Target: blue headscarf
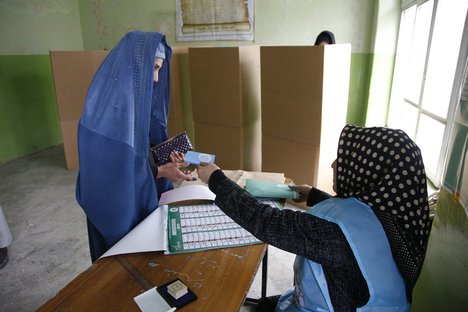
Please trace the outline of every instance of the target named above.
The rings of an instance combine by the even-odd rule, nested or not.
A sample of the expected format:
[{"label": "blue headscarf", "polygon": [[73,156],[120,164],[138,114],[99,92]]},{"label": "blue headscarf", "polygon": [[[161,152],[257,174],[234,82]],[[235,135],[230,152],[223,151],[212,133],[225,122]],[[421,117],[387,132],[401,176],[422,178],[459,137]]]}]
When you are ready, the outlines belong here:
[{"label": "blue headscarf", "polygon": [[[78,147],[80,168],[76,188],[77,200],[92,224],[102,235],[109,246],[113,245],[149,214],[157,208],[159,195],[172,187],[171,182],[159,178],[156,184],[148,160],[149,145],[159,143],[167,139],[167,120],[169,109],[169,66],[171,55],[171,50],[162,34],[151,32],[134,31],[126,34],[110,52],[95,74],[88,90],[85,106],[78,127]],[[165,60],[160,70],[158,83],[153,82],[155,54],[160,43],[164,46]]]}]

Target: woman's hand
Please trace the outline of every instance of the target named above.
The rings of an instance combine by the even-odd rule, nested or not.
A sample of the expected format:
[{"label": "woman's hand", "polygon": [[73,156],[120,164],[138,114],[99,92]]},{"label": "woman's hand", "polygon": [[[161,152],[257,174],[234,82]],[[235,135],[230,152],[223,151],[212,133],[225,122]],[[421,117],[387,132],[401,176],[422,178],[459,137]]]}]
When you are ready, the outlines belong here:
[{"label": "woman's hand", "polygon": [[312,187],[308,185],[290,185],[289,188],[294,191],[296,191],[299,195],[299,197],[295,199],[292,199],[296,202],[303,202],[307,201],[308,196]]},{"label": "woman's hand", "polygon": [[176,151],[172,151],[169,156],[170,160],[174,163],[180,163],[184,162],[184,154],[180,152]]},{"label": "woman's hand", "polygon": [[190,171],[186,172],[189,174],[184,173],[179,169],[187,167],[190,163],[178,163],[170,162],[163,165],[159,166],[158,167],[158,178],[166,178],[172,181],[173,182],[178,182],[184,180],[188,181],[192,181],[192,177],[189,176],[190,172]]},{"label": "woman's hand", "polygon": [[215,171],[219,169],[220,169],[217,165],[209,163],[207,163],[201,162],[197,169],[198,176],[200,180],[207,184],[208,184],[211,174]]},{"label": "woman's hand", "polygon": [[192,171],[187,170],[183,171],[180,169],[186,168],[190,164],[184,161],[184,154],[180,152],[172,151],[169,157],[171,162],[165,164],[158,167],[158,179],[163,177],[168,179],[174,182],[178,182],[183,180],[190,181],[194,180],[189,176]]}]

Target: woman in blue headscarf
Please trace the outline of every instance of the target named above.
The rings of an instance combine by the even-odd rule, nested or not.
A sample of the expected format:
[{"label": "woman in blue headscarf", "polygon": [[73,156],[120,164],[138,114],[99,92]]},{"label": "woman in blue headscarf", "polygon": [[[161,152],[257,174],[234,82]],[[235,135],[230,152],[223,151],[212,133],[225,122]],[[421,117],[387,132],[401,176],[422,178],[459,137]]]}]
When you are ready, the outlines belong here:
[{"label": "woman in blue headscarf", "polygon": [[93,262],[119,240],[148,215],[158,207],[158,199],[162,193],[172,188],[172,182],[191,178],[178,169],[189,165],[181,162],[182,154],[172,153],[171,162],[159,167],[152,166],[152,160],[149,148],[151,144],[157,144],[167,139],[167,120],[169,108],[170,83],[169,70],[171,51],[162,34],[151,32],[134,31],[126,34],[110,52],[95,74],[88,90],[85,106],[78,127],[78,147],[80,168],[76,188],[76,199],[87,215],[91,257]]}]

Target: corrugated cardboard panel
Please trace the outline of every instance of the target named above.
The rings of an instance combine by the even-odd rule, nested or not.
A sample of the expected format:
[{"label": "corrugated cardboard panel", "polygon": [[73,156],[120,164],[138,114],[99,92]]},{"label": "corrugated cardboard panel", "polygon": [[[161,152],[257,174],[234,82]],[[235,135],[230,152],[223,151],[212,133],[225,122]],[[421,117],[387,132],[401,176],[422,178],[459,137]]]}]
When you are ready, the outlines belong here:
[{"label": "corrugated cardboard panel", "polygon": [[310,144],[317,144],[320,140],[321,114],[323,79],[323,59],[324,51],[323,47],[287,46],[280,47],[261,47],[261,88],[262,110],[262,133],[282,138]]},{"label": "corrugated cardboard panel", "polygon": [[243,170],[261,172],[261,84],[260,79],[261,75],[260,68],[260,46],[241,46],[239,50],[241,74],[241,79],[243,131]]},{"label": "corrugated cardboard panel", "polygon": [[80,118],[82,113],[82,109],[84,105],[87,90],[94,73],[107,55],[108,51],[90,51],[86,52],[80,51],[51,51],[50,54],[55,87],[56,97],[60,120],[76,120]]},{"label": "corrugated cardboard panel", "polygon": [[182,78],[180,74],[180,68],[182,59],[188,57],[188,47],[172,47],[172,56],[170,70],[170,78],[171,82],[170,87],[170,106],[168,120],[168,133],[169,137],[175,136],[183,131],[185,131],[183,119],[183,115],[182,92],[181,93],[182,85]]},{"label": "corrugated cardboard panel", "polygon": [[243,169],[243,111],[240,56],[239,47],[232,48],[189,48],[189,61],[195,140],[195,150],[202,152],[212,153],[216,155],[216,162],[224,169]]},{"label": "corrugated cardboard panel", "polygon": [[[350,45],[308,46],[296,47],[292,46],[274,47],[261,47],[261,54],[262,122],[262,171],[276,171],[286,168],[284,172],[286,176],[293,179],[295,183],[300,184],[306,183],[318,187],[324,191],[332,193],[333,174],[330,165],[336,157],[336,152],[339,134],[346,122],[346,114],[348,99],[350,60]],[[281,148],[295,150],[281,151]]]},{"label": "corrugated cardboard panel", "polygon": [[77,128],[79,120],[65,120],[60,122],[64,144],[64,149],[67,169],[78,169],[79,165],[78,159],[77,140]]},{"label": "corrugated cardboard panel", "polygon": [[[240,82],[239,48],[235,47],[233,48],[189,48],[189,60],[193,115],[194,122],[230,127],[241,127],[242,123],[241,87]],[[196,140],[198,140],[198,134],[196,134]]]},{"label": "corrugated cardboard panel", "polygon": [[319,145],[309,145],[271,136],[265,135],[262,138],[263,150],[268,152],[268,157],[263,157],[262,171],[267,172],[273,172],[284,173],[285,177],[289,177],[293,179],[294,183],[299,184],[317,185],[317,175],[319,156]]},{"label": "corrugated cardboard panel", "polygon": [[238,149],[242,146],[242,137],[240,129],[235,127],[233,128],[209,124],[199,123],[195,122],[196,136],[196,150],[202,152],[213,154],[216,156],[216,164],[218,165],[223,169],[237,170],[242,167],[242,151]]},{"label": "corrugated cardboard panel", "polygon": [[59,118],[61,122],[62,135],[63,139],[67,169],[75,169],[79,168],[77,146],[77,127],[78,121],[81,116],[86,97],[87,90],[95,72],[107,55],[109,51],[51,51],[50,53],[57,105],[59,113]]}]

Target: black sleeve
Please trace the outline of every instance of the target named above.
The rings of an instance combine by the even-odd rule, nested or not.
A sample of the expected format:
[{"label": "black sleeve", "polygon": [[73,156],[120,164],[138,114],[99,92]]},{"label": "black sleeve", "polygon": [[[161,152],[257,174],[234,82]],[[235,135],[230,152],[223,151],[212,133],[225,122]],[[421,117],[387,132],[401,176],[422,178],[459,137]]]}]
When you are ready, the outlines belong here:
[{"label": "black sleeve", "polygon": [[148,160],[153,176],[154,180],[156,181],[158,173],[158,168],[154,160],[151,150],[150,149],[148,156]]},{"label": "black sleeve", "polygon": [[262,203],[225,176],[221,170],[217,170],[210,176],[209,187],[216,195],[215,203],[232,219],[262,241],[279,248],[305,257],[320,264],[333,267],[348,265],[354,262],[354,256],[345,237],[337,224],[319,218],[307,213],[286,209],[281,210]]},{"label": "black sleeve", "polygon": [[307,206],[312,207],[322,201],[332,197],[331,195],[318,189],[314,187],[313,187],[310,192],[308,196],[307,202]]}]

